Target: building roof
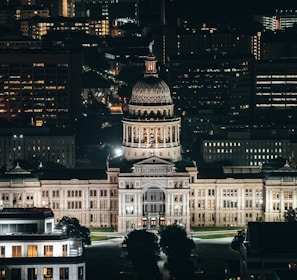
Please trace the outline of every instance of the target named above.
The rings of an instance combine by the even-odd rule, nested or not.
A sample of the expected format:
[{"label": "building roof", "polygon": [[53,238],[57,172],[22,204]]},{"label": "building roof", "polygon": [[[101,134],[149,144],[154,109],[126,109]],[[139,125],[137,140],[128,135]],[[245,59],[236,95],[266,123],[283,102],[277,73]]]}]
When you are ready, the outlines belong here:
[{"label": "building roof", "polygon": [[6,219],[4,220],[10,219],[8,220],[17,219],[42,219],[55,217],[53,212],[50,208],[38,207],[33,207],[31,208],[3,208],[0,212],[0,218],[1,220]]},{"label": "building roof", "polygon": [[258,254],[263,255],[278,256],[283,255],[290,256],[295,255],[293,256],[297,257],[297,222],[249,222],[248,224],[246,241],[249,241],[246,244],[249,254]]},{"label": "building roof", "polygon": [[40,180],[69,180],[74,179],[83,180],[106,179],[107,177],[104,169],[92,169],[70,168],[63,168],[57,169],[59,168],[55,169],[45,169],[41,170],[38,176]]}]

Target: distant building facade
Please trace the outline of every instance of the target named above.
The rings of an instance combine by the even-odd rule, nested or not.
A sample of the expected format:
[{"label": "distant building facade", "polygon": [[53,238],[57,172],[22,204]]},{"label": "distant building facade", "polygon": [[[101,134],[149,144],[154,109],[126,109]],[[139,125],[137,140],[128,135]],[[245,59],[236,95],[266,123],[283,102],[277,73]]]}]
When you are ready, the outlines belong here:
[{"label": "distant building facade", "polygon": [[241,166],[260,166],[266,162],[282,157],[284,158],[288,158],[292,156],[291,141],[287,139],[252,139],[250,138],[246,139],[242,138],[238,139],[237,138],[221,139],[210,139],[212,138],[202,140],[202,148],[203,158],[204,162],[209,163],[229,162],[230,165]]},{"label": "distant building facade", "polygon": [[278,9],[280,10],[276,10],[274,14],[264,15],[255,15],[254,18],[257,21],[261,23],[266,30],[276,31],[277,30],[284,30],[293,27],[297,22],[297,14],[296,10],[292,9]]},{"label": "distant building facade", "polygon": [[198,55],[183,55],[170,57],[170,67],[169,82],[172,89],[172,95],[175,105],[175,110],[177,114],[187,116],[199,116],[204,119],[204,122],[213,122],[227,123],[236,121],[240,119],[245,119],[250,117],[253,91],[253,68],[254,59],[250,56],[240,56],[214,52],[215,53],[206,53]]},{"label": "distant building facade", "polygon": [[29,123],[38,121],[43,122],[59,122],[68,121],[78,116],[81,111],[81,76],[82,62],[80,52],[60,51],[20,50],[11,50],[7,49],[0,52],[0,118],[8,120],[14,120],[22,118]]},{"label": "distant building facade", "polygon": [[296,88],[297,78],[297,72],[296,70],[297,60],[292,58],[284,58],[282,59],[257,62],[255,66],[255,80],[256,86],[254,110],[256,119],[264,122],[272,122],[286,124],[293,123],[295,118],[297,117],[297,92]]},{"label": "distant building facade", "polygon": [[11,163],[21,159],[37,165],[49,163],[58,164],[71,168],[75,167],[75,134],[58,131],[54,132],[47,128],[39,128],[15,129],[6,129],[4,128],[0,129],[0,162],[7,164],[11,164]]}]

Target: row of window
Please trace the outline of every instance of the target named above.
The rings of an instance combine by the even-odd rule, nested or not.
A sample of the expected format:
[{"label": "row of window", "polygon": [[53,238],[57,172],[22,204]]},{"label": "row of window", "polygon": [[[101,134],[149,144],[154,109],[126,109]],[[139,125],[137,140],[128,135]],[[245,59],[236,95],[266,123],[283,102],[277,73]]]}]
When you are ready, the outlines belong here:
[{"label": "row of window", "polygon": [[[41,279],[46,280],[53,279],[54,271],[55,268],[51,267],[45,267],[39,270],[38,268],[34,267],[29,267],[31,268],[27,268],[27,280],[34,280]],[[20,268],[11,268],[10,272],[11,276],[10,279],[13,280],[18,280],[23,279],[22,276],[22,272],[24,273],[22,269]],[[69,267],[60,267],[59,270],[59,280],[71,280],[70,278],[69,271]],[[84,278],[84,266],[79,266],[77,272],[77,279],[79,280],[83,280]],[[5,278],[9,276],[9,270],[5,268],[1,268],[0,271],[0,279],[2,280],[7,279]],[[38,277],[41,273],[42,274],[42,278]]]},{"label": "row of window", "polygon": [[[268,155],[264,152],[258,151],[250,151],[253,150],[247,151],[250,149],[246,149],[246,153],[241,155],[241,158],[252,159],[250,158],[259,159],[271,159],[275,158],[275,155],[271,155],[271,153],[282,153],[282,149],[274,149],[266,153],[270,153]],[[220,153],[219,155],[213,156],[215,158],[222,157],[221,153],[230,153],[230,154],[234,152],[237,153],[242,151],[237,151],[233,149],[230,149],[218,148],[216,149],[209,149],[206,151],[208,154],[216,153]],[[266,154],[255,155],[253,154],[256,153],[264,153]],[[211,155],[209,155],[208,158],[208,159],[212,159]],[[251,154],[253,155],[248,155]]]},{"label": "row of window", "polygon": [[[115,190],[109,190],[105,189],[103,190],[98,191],[96,190],[90,190],[89,193],[90,197],[97,197],[97,194],[100,194],[100,197],[107,197],[109,192],[111,197],[117,197],[117,191]],[[70,197],[82,197],[82,191],[80,190],[68,190],[67,192],[67,196]],[[52,193],[52,197],[60,197],[60,191],[58,190],[53,190]],[[49,192],[47,189],[46,191],[42,191],[42,197],[49,197]],[[33,195],[32,196],[33,198]]]},{"label": "row of window", "polygon": [[[207,196],[214,196],[215,194],[215,189],[209,189],[205,191],[206,190],[202,189],[197,189],[196,192],[197,197],[203,197],[205,196],[205,192],[209,195]],[[238,196],[238,190],[236,189],[223,189],[222,192],[222,196],[227,196],[234,197]],[[258,197],[262,196],[262,190],[258,189],[255,190],[251,189],[245,189],[245,196],[252,196],[254,195]],[[191,196],[195,196],[195,194],[194,189],[191,193]]]},{"label": "row of window", "polygon": [[[26,250],[27,248],[27,252],[26,257],[40,257],[40,252],[38,252],[38,246],[36,245],[27,245]],[[24,257],[23,255],[23,251],[24,247],[19,245],[16,245],[11,247],[11,251],[12,257],[18,258],[20,257]],[[43,257],[53,257],[53,245],[44,245],[43,248]],[[7,249],[5,246],[0,246],[0,258],[4,258],[7,257],[6,253]],[[68,254],[68,248],[67,244],[63,244],[65,245],[62,245],[62,256],[67,256]]]},{"label": "row of window", "polygon": [[[228,146],[232,147],[241,146],[242,143],[240,142],[231,142],[227,141],[229,142],[206,142],[205,141],[204,146],[215,147],[228,147]],[[268,143],[268,144],[276,146],[282,146],[282,142],[270,142],[272,143]],[[252,143],[246,142],[245,144],[248,145]],[[258,144],[263,143],[267,144],[265,142],[261,142]],[[259,152],[262,150],[260,149],[258,149]],[[252,151],[253,149],[249,149]],[[254,149],[256,151],[257,149]]]}]

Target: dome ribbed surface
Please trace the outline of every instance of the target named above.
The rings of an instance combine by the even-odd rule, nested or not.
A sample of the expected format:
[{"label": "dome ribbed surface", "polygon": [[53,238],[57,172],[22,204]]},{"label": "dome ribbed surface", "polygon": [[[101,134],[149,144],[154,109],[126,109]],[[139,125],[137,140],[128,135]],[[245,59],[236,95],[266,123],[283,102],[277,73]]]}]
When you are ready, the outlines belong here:
[{"label": "dome ribbed surface", "polygon": [[147,76],[149,77],[145,77],[136,83],[132,90],[132,93],[130,101],[131,104],[172,104],[172,100],[169,87],[168,86],[165,81],[159,78],[160,77],[151,76]]}]

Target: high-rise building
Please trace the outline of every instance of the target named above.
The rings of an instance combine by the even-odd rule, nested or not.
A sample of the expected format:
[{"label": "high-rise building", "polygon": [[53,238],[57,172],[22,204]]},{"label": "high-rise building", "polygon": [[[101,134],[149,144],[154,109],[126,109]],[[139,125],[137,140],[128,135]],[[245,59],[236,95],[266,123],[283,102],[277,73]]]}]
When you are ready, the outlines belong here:
[{"label": "high-rise building", "polygon": [[293,27],[297,22],[297,11],[294,9],[279,9],[274,12],[276,13],[265,15],[256,15],[254,16],[254,20],[260,22],[266,30],[276,31],[277,30],[284,30]]},{"label": "high-rise building", "polygon": [[255,119],[263,123],[280,123],[285,125],[294,124],[297,116],[297,89],[296,91],[297,75],[296,67],[297,60],[293,58],[285,58],[281,59],[264,61],[263,60],[256,63],[255,69],[256,89],[254,105],[255,115]]},{"label": "high-rise building", "polygon": [[0,117],[9,120],[13,120],[23,118],[24,122],[35,124],[41,124],[40,122],[56,123],[56,124],[71,120],[78,116],[81,111],[81,74],[82,64],[80,52],[60,50],[53,51],[27,50],[8,50],[1,50],[0,57]]},{"label": "high-rise building", "polygon": [[199,55],[188,55],[170,56],[170,62],[169,83],[172,89],[172,93],[176,111],[179,115],[192,116],[199,116],[215,122],[225,123],[234,122],[250,118],[253,90],[253,65],[254,60],[252,56],[244,55],[231,55],[223,53],[207,53]]}]

